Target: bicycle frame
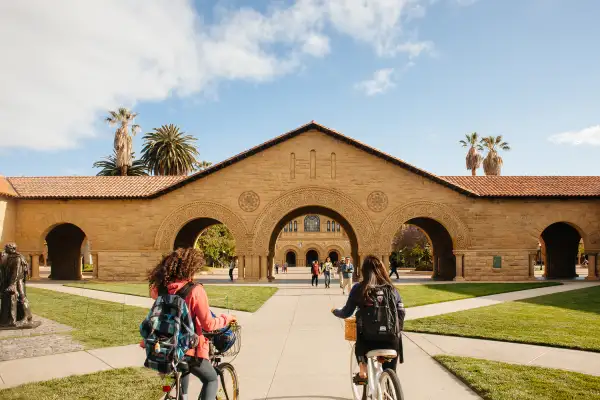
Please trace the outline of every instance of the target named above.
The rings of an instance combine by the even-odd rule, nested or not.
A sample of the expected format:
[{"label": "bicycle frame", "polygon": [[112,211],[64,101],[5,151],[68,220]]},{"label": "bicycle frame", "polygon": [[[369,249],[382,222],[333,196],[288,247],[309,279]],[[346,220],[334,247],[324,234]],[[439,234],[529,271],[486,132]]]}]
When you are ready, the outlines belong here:
[{"label": "bicycle frame", "polygon": [[367,360],[368,378],[368,385],[370,393],[372,393],[372,396],[378,400],[383,400],[383,395],[380,390],[379,383],[380,376],[383,372],[382,364],[378,361],[376,357],[372,357]]}]

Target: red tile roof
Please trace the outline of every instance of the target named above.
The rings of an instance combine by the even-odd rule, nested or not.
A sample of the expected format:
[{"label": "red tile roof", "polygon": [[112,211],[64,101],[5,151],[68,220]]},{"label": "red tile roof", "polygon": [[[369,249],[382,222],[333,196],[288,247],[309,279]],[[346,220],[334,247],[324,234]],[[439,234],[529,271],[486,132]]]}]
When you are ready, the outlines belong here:
[{"label": "red tile roof", "polygon": [[473,192],[482,197],[600,197],[600,176],[474,176],[447,176],[441,178],[449,182],[453,183]]},{"label": "red tile roof", "polygon": [[178,182],[185,178],[181,176],[158,176],[126,177],[114,176],[107,177],[101,176],[74,176],[72,177],[15,177],[7,178],[14,188],[19,197],[26,198],[142,198],[151,196],[157,192]]},{"label": "red tile roof", "polygon": [[316,130],[393,164],[465,195],[475,197],[600,197],[600,177],[596,176],[581,177],[551,176],[540,177],[522,176],[481,176],[477,177],[467,176],[454,176],[440,177],[405,162],[313,121],[214,165],[208,169],[189,176],[160,177],[31,177],[9,178],[4,191],[0,177],[0,194],[10,195],[10,183],[14,189],[12,196],[27,198],[154,198],[202,178],[285,141],[311,130]]}]

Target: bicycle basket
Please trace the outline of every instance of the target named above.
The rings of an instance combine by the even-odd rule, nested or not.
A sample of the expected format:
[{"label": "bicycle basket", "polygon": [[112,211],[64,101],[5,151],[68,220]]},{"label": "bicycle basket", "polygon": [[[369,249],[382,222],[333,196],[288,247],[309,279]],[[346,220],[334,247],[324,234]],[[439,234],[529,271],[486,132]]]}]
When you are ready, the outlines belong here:
[{"label": "bicycle basket", "polygon": [[215,350],[215,354],[227,357],[236,356],[240,352],[241,348],[241,326],[237,325],[233,325],[227,330],[221,333],[216,335],[211,339],[213,347]]},{"label": "bicycle basket", "polygon": [[355,317],[351,317],[346,319],[345,320],[345,328],[344,332],[345,336],[345,340],[354,342],[356,341],[357,333],[356,319]]}]

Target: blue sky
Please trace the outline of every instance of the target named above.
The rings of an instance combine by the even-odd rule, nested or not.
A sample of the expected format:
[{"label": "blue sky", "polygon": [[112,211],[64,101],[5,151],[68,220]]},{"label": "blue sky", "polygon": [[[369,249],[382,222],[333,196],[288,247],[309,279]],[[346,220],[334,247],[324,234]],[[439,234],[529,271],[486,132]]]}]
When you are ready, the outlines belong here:
[{"label": "blue sky", "polygon": [[[335,12],[301,8],[292,1],[278,3],[278,12],[294,12],[293,25],[276,26],[284,18],[273,14],[273,3],[229,0],[225,2],[199,1],[161,10],[156,4],[140,12],[140,3],[133,2],[123,13],[152,26],[162,22],[169,30],[130,27],[120,33],[125,43],[104,36],[111,27],[100,21],[96,30],[81,23],[86,13],[98,13],[102,6],[76,10],[60,23],[51,7],[35,10],[26,5],[0,6],[0,20],[8,18],[15,23],[0,29],[0,37],[17,38],[1,47],[11,46],[15,61],[0,67],[0,86],[8,87],[0,97],[0,118],[6,122],[0,133],[0,173],[7,176],[96,174],[91,163],[112,152],[113,129],[101,123],[106,109],[130,105],[140,114],[136,122],[146,131],[171,122],[197,137],[202,159],[217,162],[310,121],[316,121],[438,175],[465,175],[464,151],[457,142],[472,130],[484,135],[503,135],[514,150],[504,153],[504,175],[600,175],[600,100],[600,53],[598,49],[600,2],[592,0],[482,0],[469,2],[456,0],[397,1],[402,13],[398,19],[386,19],[387,9],[362,9],[357,2],[339,0],[356,19],[352,30],[336,20]],[[185,29],[172,23],[186,17],[195,20]],[[43,49],[61,45],[73,50],[63,54]],[[19,26],[36,23],[34,33],[22,34]],[[360,12],[375,18],[370,25],[362,20]],[[166,9],[172,11],[171,20],[160,21]],[[242,8],[260,3],[253,14]],[[141,143],[139,134],[134,143],[139,154]],[[173,59],[174,66],[157,58]],[[380,82],[363,83],[379,76]],[[129,54],[133,45],[142,49]]]}]

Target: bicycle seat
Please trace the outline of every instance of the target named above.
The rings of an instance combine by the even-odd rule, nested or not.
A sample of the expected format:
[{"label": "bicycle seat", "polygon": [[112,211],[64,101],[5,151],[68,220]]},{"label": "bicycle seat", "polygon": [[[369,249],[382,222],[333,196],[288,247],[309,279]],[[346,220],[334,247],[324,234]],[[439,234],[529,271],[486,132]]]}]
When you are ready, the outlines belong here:
[{"label": "bicycle seat", "polygon": [[395,350],[387,349],[376,349],[378,350],[373,350],[368,352],[366,355],[367,358],[372,358],[381,357],[391,359],[397,357],[397,353]]}]

